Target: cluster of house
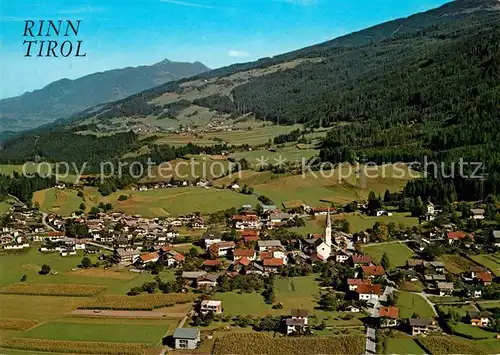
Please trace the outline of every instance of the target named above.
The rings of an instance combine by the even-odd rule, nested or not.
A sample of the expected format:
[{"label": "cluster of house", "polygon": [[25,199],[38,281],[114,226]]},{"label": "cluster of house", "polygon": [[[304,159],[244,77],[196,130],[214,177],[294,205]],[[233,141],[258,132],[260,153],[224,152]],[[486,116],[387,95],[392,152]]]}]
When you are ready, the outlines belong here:
[{"label": "cluster of house", "polygon": [[12,207],[6,225],[0,229],[0,245],[5,250],[21,250],[30,247],[30,241],[40,234],[46,233],[48,229],[42,222],[42,215],[36,210],[29,208],[25,204],[15,203]]}]

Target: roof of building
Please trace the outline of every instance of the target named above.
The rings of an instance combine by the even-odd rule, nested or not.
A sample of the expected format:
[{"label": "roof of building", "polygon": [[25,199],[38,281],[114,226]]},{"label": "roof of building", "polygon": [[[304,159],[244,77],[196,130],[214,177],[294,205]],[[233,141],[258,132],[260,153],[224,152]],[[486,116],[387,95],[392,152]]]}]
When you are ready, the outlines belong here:
[{"label": "roof of building", "polygon": [[467,311],[467,315],[470,319],[487,318],[491,317],[492,315],[492,313],[488,311]]},{"label": "roof of building", "polygon": [[451,231],[453,232],[448,232],[447,236],[449,240],[450,239],[455,240],[460,239],[464,239],[468,237],[469,237],[472,239],[474,239],[474,235],[473,233],[469,234],[465,232],[461,231]]},{"label": "roof of building", "polygon": [[221,265],[221,261],[217,259],[213,260],[205,260],[203,264],[205,266],[217,266]]},{"label": "roof of building", "polygon": [[309,313],[309,311],[305,309],[292,309],[291,312],[291,316],[293,317],[297,317],[304,318],[308,317]]},{"label": "roof of building", "polygon": [[371,284],[362,284],[358,286],[356,292],[359,294],[375,294],[380,295],[383,293],[382,290],[382,286],[378,284],[373,285]]},{"label": "roof of building", "polygon": [[207,274],[200,276],[197,280],[197,282],[204,281],[217,282],[217,280],[219,277],[218,275],[214,275]]},{"label": "roof of building", "polygon": [[389,318],[396,319],[399,317],[399,309],[400,308],[391,306],[389,307],[381,307],[379,310],[379,316],[381,317],[385,317]]},{"label": "roof of building", "polygon": [[249,222],[253,221],[252,222],[258,221],[258,216],[256,215],[234,215],[232,218],[233,221]]},{"label": "roof of building", "polygon": [[299,325],[303,326],[307,323],[305,323],[305,319],[297,319],[287,318],[285,322],[287,326],[289,325],[296,326],[294,325]]},{"label": "roof of building", "polygon": [[354,254],[353,253],[352,258],[353,263],[360,264],[370,264],[371,262],[371,257],[367,255]]},{"label": "roof of building", "polygon": [[284,265],[284,260],[280,258],[270,258],[268,259],[264,259],[263,261],[263,265],[267,267],[279,267]]},{"label": "roof of building", "polygon": [[496,239],[500,238],[500,230],[494,230],[493,233],[493,237]]},{"label": "roof of building", "polygon": [[280,240],[262,240],[258,241],[258,246],[261,247],[271,247],[282,246],[282,245]]},{"label": "roof of building", "polygon": [[186,271],[182,272],[182,278],[192,279],[196,279],[202,276],[208,274],[204,271]]},{"label": "roof of building", "polygon": [[240,258],[236,263],[236,264],[240,264],[244,266],[248,266],[251,262],[248,258],[244,257]]},{"label": "roof of building", "polygon": [[255,254],[255,250],[245,249],[236,249],[235,251],[234,249],[233,255],[236,257],[253,257]]},{"label": "roof of building", "polygon": [[437,288],[441,290],[453,290],[454,288],[454,284],[451,282],[437,282]]},{"label": "roof of building", "polygon": [[192,339],[194,340],[198,338],[200,334],[200,330],[195,328],[176,328],[176,329],[173,336],[174,338],[183,339]]},{"label": "roof of building", "polygon": [[410,318],[409,321],[409,325],[412,327],[417,326],[421,327],[426,326],[428,326],[432,324],[432,320],[428,318]]},{"label": "roof of building", "polygon": [[368,284],[372,283],[369,280],[365,279],[354,279],[351,278],[347,279],[347,284],[350,285],[355,285]]},{"label": "roof of building", "polygon": [[203,300],[201,303],[202,306],[220,306],[222,303],[222,301],[218,300]]},{"label": "roof of building", "polygon": [[480,208],[475,208],[470,210],[473,215],[483,215],[485,212],[485,210]]},{"label": "roof of building", "polygon": [[478,273],[476,276],[476,279],[483,282],[492,282],[493,278],[491,274],[489,272],[485,271],[485,272]]},{"label": "roof of building", "polygon": [[240,232],[240,235],[243,237],[258,237],[259,233],[257,230],[253,229],[245,229]]},{"label": "roof of building", "polygon": [[408,259],[407,261],[407,265],[411,267],[420,266],[424,264],[424,261],[420,259]]},{"label": "roof of building", "polygon": [[183,261],[185,260],[185,256],[184,255],[179,253],[175,253],[174,255],[174,259],[177,261]]},{"label": "roof of building", "polygon": [[385,272],[384,268],[380,265],[375,265],[377,266],[363,266],[361,267],[364,275],[377,276],[382,276],[386,273]]},{"label": "roof of building", "polygon": [[117,249],[117,251],[116,251],[119,255],[121,257],[137,255],[138,255],[141,253],[137,250],[133,250]]},{"label": "roof of building", "polygon": [[159,258],[159,254],[156,252],[149,252],[151,253],[142,254],[140,257],[140,259],[144,262],[145,262],[157,259]]}]

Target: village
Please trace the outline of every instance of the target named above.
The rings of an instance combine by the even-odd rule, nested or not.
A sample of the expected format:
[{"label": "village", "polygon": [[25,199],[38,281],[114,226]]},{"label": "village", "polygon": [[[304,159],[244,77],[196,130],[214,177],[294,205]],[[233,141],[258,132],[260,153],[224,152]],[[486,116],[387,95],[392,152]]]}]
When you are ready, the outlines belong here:
[{"label": "village", "polygon": [[[375,354],[391,329],[418,339],[423,335],[457,334],[473,340],[477,332],[481,339],[494,338],[500,331],[498,299],[498,269],[492,270],[468,256],[500,249],[500,231],[494,230],[488,239],[475,238],[475,233],[458,230],[452,222],[430,228],[424,234],[406,233],[391,241],[380,241],[367,231],[352,233],[342,231],[339,223],[332,223],[335,208],[302,206],[301,210],[281,209],[274,205],[242,206],[228,218],[226,226],[207,222],[207,217],[195,214],[173,218],[144,218],[140,216],[129,216],[119,212],[102,212],[92,215],[74,215],[68,218],[42,213],[17,202],[7,216],[0,238],[1,245],[5,253],[22,253],[35,247],[38,253],[65,258],[79,256],[98,258],[96,263],[83,262],[74,268],[98,268],[127,270],[132,273],[157,275],[164,270],[172,270],[176,278],[166,282],[158,278],[129,289],[127,298],[143,294],[176,292],[193,295],[193,306],[186,315],[187,328],[179,325],[165,345],[175,349],[198,349],[207,339],[203,330],[218,322],[234,322],[241,327],[249,326],[261,331],[278,332],[288,336],[309,336],[330,329],[341,329],[346,324],[346,331],[366,329],[365,352]],[[276,281],[281,279],[296,280],[310,276],[318,290],[314,308],[293,307],[287,309],[276,298]],[[230,304],[233,290],[247,293],[261,293],[261,302],[279,311],[251,319],[235,315]],[[284,231],[293,229],[305,215],[325,219],[323,233],[290,238]],[[422,223],[434,221],[442,211],[429,202],[421,219]],[[466,261],[458,273],[452,257],[446,259],[431,250],[442,249],[444,255],[459,251],[459,258]],[[328,312],[339,315],[339,319],[355,320],[329,325]],[[484,210],[474,208],[468,218],[475,220],[484,219]],[[244,314],[252,314],[252,304],[237,304],[245,309]],[[378,208],[373,214],[380,217],[391,212]],[[318,320],[316,312],[321,312],[326,315]],[[9,293],[9,286],[0,291]],[[411,257],[402,259],[400,253]]]}]

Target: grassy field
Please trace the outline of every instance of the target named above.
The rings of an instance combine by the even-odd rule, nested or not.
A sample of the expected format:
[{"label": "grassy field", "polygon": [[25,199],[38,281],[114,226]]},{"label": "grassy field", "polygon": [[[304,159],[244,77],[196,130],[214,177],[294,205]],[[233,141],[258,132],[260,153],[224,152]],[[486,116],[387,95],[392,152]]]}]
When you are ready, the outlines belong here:
[{"label": "grassy field", "polygon": [[[276,298],[276,303],[283,303],[283,309],[272,309],[271,305],[266,304],[260,293],[244,293],[240,294],[235,292],[220,293],[216,293],[212,299],[222,300],[225,313],[233,316],[238,315],[249,315],[261,317],[267,315],[289,315],[290,310],[294,308],[300,308],[309,310],[310,316],[315,315],[317,319],[311,321],[321,322],[323,318],[327,324],[333,326],[353,326],[362,325],[358,318],[363,315],[352,317],[346,313],[340,312],[328,312],[317,309],[320,292],[319,287],[315,279],[315,274],[310,276],[289,278],[275,278]],[[246,307],[240,307],[243,303]]]},{"label": "grassy field", "polygon": [[389,258],[391,268],[394,268],[405,265],[407,260],[415,256],[414,252],[404,244],[397,242],[393,242],[395,243],[390,243],[378,245],[373,245],[367,246],[362,248],[364,253],[370,255],[373,261],[379,263],[384,253],[386,253]]},{"label": "grassy field", "polygon": [[411,318],[415,312],[419,317],[425,318],[434,317],[435,315],[431,307],[420,295],[414,294],[407,292],[398,292],[398,297],[396,305],[400,308],[400,318]]},{"label": "grassy field", "polygon": [[302,174],[282,177],[263,184],[258,184],[253,186],[256,192],[267,196],[272,199],[275,203],[280,205],[289,200],[300,200],[310,205],[315,206],[323,201],[342,204],[361,199],[366,199],[370,191],[382,194],[387,190],[392,191],[400,191],[407,181],[412,178],[407,169],[405,173],[397,174],[395,168],[389,165],[381,166],[374,168],[369,173],[369,177],[363,178],[359,176],[358,171],[365,167],[344,166],[329,171],[325,171],[323,175],[318,172],[312,172],[306,171]]},{"label": "grassy field", "polygon": [[425,354],[425,352],[412,338],[408,337],[394,337],[396,338],[386,337],[384,343],[384,354]]},{"label": "grassy field", "polygon": [[462,273],[468,271],[471,266],[477,266],[473,262],[459,255],[442,255],[437,259],[445,263],[445,269],[449,272],[457,275]]},{"label": "grassy field", "polygon": [[14,172],[21,174],[24,172],[31,175],[37,173],[41,174],[43,176],[50,174],[55,174],[60,181],[69,182],[74,182],[76,177],[75,175],[70,174],[66,174],[65,167],[61,166],[60,170],[60,174],[56,174],[57,173],[55,165],[50,163],[41,163],[39,164],[27,164],[25,166],[21,164],[16,165],[10,164],[0,164],[0,174],[12,176]]},{"label": "grassy field", "polygon": [[0,201],[0,215],[4,214],[9,212],[11,207],[12,207],[13,202],[11,199],[7,199],[3,201]]},{"label": "grassy field", "polygon": [[142,324],[138,325],[122,324],[101,324],[81,323],[59,322],[49,322],[27,331],[23,333],[22,337],[36,339],[66,340],[73,341],[88,341],[111,342],[135,342],[153,345],[159,342],[163,336],[173,324],[173,322],[157,325],[146,325]]},{"label": "grassy field", "polygon": [[456,324],[448,323],[448,324],[453,331],[459,334],[463,334],[464,335],[469,336],[475,339],[486,339],[490,338],[492,339],[496,337],[496,333],[487,331],[479,327],[474,326],[461,322],[454,323]]},{"label": "grassy field", "polygon": [[[255,196],[241,194],[227,190],[222,190],[213,188],[207,189],[195,187],[187,187],[185,188],[175,188],[145,191],[118,191],[108,196],[101,199],[104,202],[108,202],[112,204],[115,210],[120,211],[132,215],[138,214],[145,217],[160,217],[172,215],[180,215],[190,213],[197,211],[203,214],[210,213],[234,207],[238,208],[245,204],[255,205],[258,202]],[[125,201],[118,201],[118,196],[123,194],[130,197]]]},{"label": "grassy field", "polygon": [[67,216],[71,215],[74,212],[79,210],[80,204],[84,202],[83,198],[77,196],[77,190],[51,188],[34,192],[33,197],[33,203],[38,203],[42,211],[47,212],[52,212],[60,215]]},{"label": "grassy field", "polygon": [[494,254],[490,254],[472,255],[471,258],[478,263],[490,269],[495,276],[500,276],[500,253],[496,253]]},{"label": "grassy field", "polygon": [[313,149],[313,146],[305,149],[299,149],[295,145],[274,149],[274,151],[268,150],[256,150],[240,152],[236,152],[230,156],[237,160],[244,158],[248,161],[252,168],[258,168],[263,161],[270,165],[276,164],[276,161],[281,158],[285,160],[285,163],[293,162],[294,163],[302,164],[303,159],[307,160],[319,154],[319,150]]},{"label": "grassy field", "polygon": [[[21,252],[10,252],[0,256],[0,268],[2,271],[0,274],[0,288],[19,281],[23,275],[27,275],[27,281],[31,283],[54,284],[52,283],[65,284],[65,283],[106,285],[108,286],[117,285],[123,281],[111,276],[115,276],[115,272],[110,270],[108,274],[102,273],[97,277],[89,273],[72,272],[71,269],[76,268],[81,261],[84,255],[81,251],[75,256],[70,256],[62,257],[57,253],[45,253],[39,252],[35,246]],[[38,272],[43,264],[47,264],[51,266],[52,271],[58,272],[56,275],[39,275]],[[97,255],[89,255],[92,261],[96,261]]]}]

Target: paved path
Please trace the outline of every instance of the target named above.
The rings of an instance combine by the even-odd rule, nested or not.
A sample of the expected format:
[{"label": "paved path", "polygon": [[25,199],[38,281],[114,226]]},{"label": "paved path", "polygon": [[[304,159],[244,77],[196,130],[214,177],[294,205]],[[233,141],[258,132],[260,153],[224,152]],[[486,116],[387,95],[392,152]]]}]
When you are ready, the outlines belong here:
[{"label": "paved path", "polygon": [[42,213],[42,223],[43,223],[45,227],[49,228],[49,230],[56,231],[56,229],[54,228],[46,222],[46,218],[48,214],[43,212]]},{"label": "paved path", "polygon": [[365,354],[376,354],[376,335],[375,328],[369,327],[367,329],[366,335]]}]

